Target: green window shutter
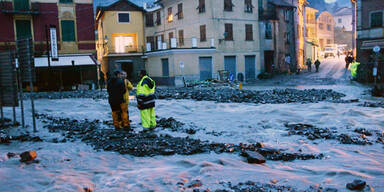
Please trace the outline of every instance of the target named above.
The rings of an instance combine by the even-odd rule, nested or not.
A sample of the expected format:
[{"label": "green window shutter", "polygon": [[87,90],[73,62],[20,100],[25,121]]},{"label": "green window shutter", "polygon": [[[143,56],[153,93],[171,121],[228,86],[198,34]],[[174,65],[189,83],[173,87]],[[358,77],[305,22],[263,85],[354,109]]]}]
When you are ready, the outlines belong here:
[{"label": "green window shutter", "polygon": [[61,0],[58,2],[63,3],[73,3],[73,0]]},{"label": "green window shutter", "polygon": [[375,12],[377,13],[372,13],[371,16],[371,27],[382,27],[383,25],[383,12]]},{"label": "green window shutter", "polygon": [[28,38],[32,37],[31,24],[29,20],[17,20],[15,21],[16,25],[16,35],[17,39],[21,39]]},{"label": "green window shutter", "polygon": [[63,41],[75,41],[75,30],[74,21],[72,20],[62,20],[61,23],[62,40]]},{"label": "green window shutter", "polygon": [[14,0],[14,10],[22,11],[26,11],[29,10],[29,0]]}]

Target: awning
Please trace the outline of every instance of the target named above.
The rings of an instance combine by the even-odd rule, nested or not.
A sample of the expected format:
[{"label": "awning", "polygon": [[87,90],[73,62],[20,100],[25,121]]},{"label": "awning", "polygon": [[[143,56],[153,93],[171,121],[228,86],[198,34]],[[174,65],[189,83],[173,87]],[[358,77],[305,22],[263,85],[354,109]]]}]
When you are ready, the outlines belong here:
[{"label": "awning", "polygon": [[364,41],[363,40],[362,45],[360,49],[372,49],[376,46],[379,46],[380,48],[384,48],[384,39],[381,39],[377,40],[370,40]]},{"label": "awning", "polygon": [[[60,55],[59,57],[59,61],[52,61],[51,59],[50,63],[51,67],[55,67],[72,66],[72,61],[73,61],[75,66],[93,65],[97,65],[93,59],[92,60],[91,55]],[[35,67],[48,67],[48,61],[47,57],[34,57]]]}]

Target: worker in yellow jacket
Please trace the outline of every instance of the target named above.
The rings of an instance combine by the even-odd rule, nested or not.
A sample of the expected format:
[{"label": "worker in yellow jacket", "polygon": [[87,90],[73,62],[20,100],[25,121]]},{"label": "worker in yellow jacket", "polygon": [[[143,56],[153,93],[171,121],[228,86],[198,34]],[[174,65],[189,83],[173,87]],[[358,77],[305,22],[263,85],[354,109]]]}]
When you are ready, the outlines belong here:
[{"label": "worker in yellow jacket", "polygon": [[123,124],[127,125],[126,128],[126,129],[130,129],[129,112],[129,91],[133,90],[133,86],[131,82],[127,79],[127,73],[124,71],[122,71],[121,74],[121,78],[123,79],[126,89],[126,91],[123,97],[124,97],[124,103],[121,105],[124,105],[121,117],[123,122]]},{"label": "worker in yellow jacket", "polygon": [[147,74],[145,70],[140,71],[140,77],[141,79],[137,86],[137,105],[140,112],[142,125],[145,131],[148,130],[153,130],[156,126],[156,121],[154,107],[155,109],[155,81],[150,78]]}]

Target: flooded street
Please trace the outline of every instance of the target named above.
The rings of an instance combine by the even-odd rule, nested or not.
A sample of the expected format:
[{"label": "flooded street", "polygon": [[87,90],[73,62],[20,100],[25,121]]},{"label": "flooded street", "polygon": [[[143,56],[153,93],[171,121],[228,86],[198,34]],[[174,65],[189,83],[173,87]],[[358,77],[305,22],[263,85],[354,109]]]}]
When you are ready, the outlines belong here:
[{"label": "flooded street", "polygon": [[[259,182],[264,184],[273,183],[280,186],[290,186],[298,191],[303,190],[316,191],[315,187],[333,188],[339,191],[347,191],[344,185],[356,179],[364,180],[377,192],[384,191],[384,143],[375,142],[377,135],[367,136],[372,145],[344,144],[335,139],[320,139],[312,140],[300,135],[289,135],[286,125],[299,123],[310,124],[316,127],[333,130],[337,136],[343,134],[360,137],[360,135],[353,130],[363,128],[373,133],[384,133],[384,108],[371,108],[358,106],[365,101],[383,101],[383,99],[373,98],[365,93],[369,88],[350,81],[350,73],[345,71],[343,58],[323,60],[319,73],[311,73],[303,72],[300,76],[293,75],[290,81],[277,78],[245,86],[248,90],[265,90],[274,88],[317,89],[331,89],[346,95],[345,99],[359,99],[359,102],[345,103],[335,103],[328,101],[309,103],[268,104],[238,103],[219,103],[211,101],[179,100],[156,100],[156,114],[162,118],[172,118],[184,123],[184,127],[196,129],[196,133],[191,135],[187,133],[158,128],[155,133],[221,143],[239,144],[244,143],[253,144],[261,141],[266,147],[282,149],[286,152],[313,154],[325,154],[323,159],[284,161],[273,161],[267,160],[265,164],[249,164],[244,157],[237,154],[211,152],[192,155],[180,155],[145,157],[138,157],[100,150],[97,151],[80,140],[62,143],[49,142],[55,138],[62,138],[61,133],[51,133],[43,127],[45,122],[38,121],[38,134],[45,142],[13,142],[8,145],[0,144],[0,191],[83,191],[87,188],[97,191],[192,191],[194,187],[187,187],[192,181],[200,180],[202,185],[198,188],[202,191],[207,190],[228,189],[227,182],[234,184],[248,181]],[[84,119],[106,121],[111,119],[108,101],[104,99],[60,99],[56,100],[40,99],[35,102],[37,112],[53,116],[80,120]],[[36,150],[40,163],[27,165],[19,162],[17,158],[7,159],[7,152],[19,153],[28,150]],[[139,111],[136,107],[136,103],[133,99],[130,104],[129,113],[136,132],[141,130]],[[27,124],[31,124],[30,103],[26,100],[27,114]],[[11,117],[12,109],[6,107],[5,112],[6,117]],[[8,130],[13,133],[21,130]]]}]

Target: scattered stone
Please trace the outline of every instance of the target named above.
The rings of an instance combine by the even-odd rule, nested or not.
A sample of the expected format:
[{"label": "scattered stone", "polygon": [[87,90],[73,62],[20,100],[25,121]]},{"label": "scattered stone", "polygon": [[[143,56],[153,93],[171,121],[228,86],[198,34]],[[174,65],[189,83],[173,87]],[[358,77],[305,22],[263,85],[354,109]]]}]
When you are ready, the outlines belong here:
[{"label": "scattered stone", "polygon": [[85,187],[83,188],[83,192],[93,192],[93,190],[91,188]]},{"label": "scattered stone", "polygon": [[202,186],[203,185],[201,181],[199,180],[195,180],[191,181],[191,182],[188,186],[188,188],[197,188]]},{"label": "scattered stone", "polygon": [[361,180],[355,180],[351,183],[348,183],[346,186],[347,189],[354,190],[363,190],[365,188],[366,184],[366,182]]},{"label": "scattered stone", "polygon": [[278,180],[276,179],[274,179],[270,181],[273,185],[274,184],[278,183]]},{"label": "scattered stone", "polygon": [[17,156],[17,154],[15,153],[9,152],[8,151],[7,156],[9,159]]},{"label": "scattered stone", "polygon": [[20,126],[20,124],[21,123],[17,122],[14,123],[11,119],[5,118],[1,119],[0,117],[0,129],[7,129],[7,128]]},{"label": "scattered stone", "polygon": [[241,155],[247,158],[248,163],[255,164],[261,164],[266,162],[265,158],[260,154],[258,152],[252,151],[245,151],[241,153]]},{"label": "scattered stone", "polygon": [[36,159],[37,155],[36,151],[27,151],[20,154],[20,156],[21,159],[19,160],[22,162],[28,162],[32,161]]},{"label": "scattered stone", "polygon": [[372,133],[364,128],[358,128],[354,130],[354,132],[362,134],[368,136],[372,136]]},{"label": "scattered stone", "polygon": [[[324,139],[329,140],[338,140],[340,143],[345,144],[368,145],[372,145],[374,141],[370,140],[367,137],[359,135],[360,136],[353,136],[345,134],[337,134],[337,130],[332,130],[328,128],[319,128],[309,124],[303,124],[299,123],[297,124],[285,124],[286,128],[287,126],[288,135],[298,135],[305,136],[310,140]],[[362,128],[358,129],[355,129],[354,132],[364,135],[369,136],[373,136],[372,132]]]}]

